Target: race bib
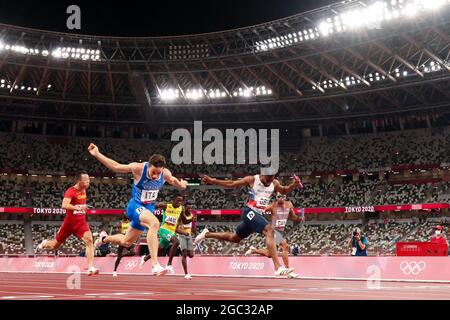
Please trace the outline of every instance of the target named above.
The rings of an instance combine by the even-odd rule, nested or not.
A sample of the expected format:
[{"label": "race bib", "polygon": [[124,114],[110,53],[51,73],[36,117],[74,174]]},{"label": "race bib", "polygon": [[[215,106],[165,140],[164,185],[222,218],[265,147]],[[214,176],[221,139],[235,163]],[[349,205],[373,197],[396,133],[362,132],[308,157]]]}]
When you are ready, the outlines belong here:
[{"label": "race bib", "polygon": [[73,213],[75,215],[85,215],[85,211],[81,210],[74,210]]},{"label": "race bib", "polygon": [[257,198],[256,202],[258,207],[267,207],[270,203],[270,198],[262,197],[258,197],[260,198]]},{"label": "race bib", "polygon": [[276,220],[276,222],[275,226],[277,227],[284,228],[286,226],[287,220],[283,219],[284,220]]},{"label": "race bib", "polygon": [[170,224],[175,225],[177,224],[177,219],[171,216],[167,216],[165,220],[165,222]]},{"label": "race bib", "polygon": [[159,191],[160,190],[143,190],[141,194],[141,202],[143,203],[147,203],[154,202],[157,198]]},{"label": "race bib", "polygon": [[356,255],[357,249],[354,247],[352,250],[352,251],[351,255],[354,256]]},{"label": "race bib", "polygon": [[192,227],[192,222],[188,224],[184,224],[183,226],[184,228],[188,228],[191,229]]}]

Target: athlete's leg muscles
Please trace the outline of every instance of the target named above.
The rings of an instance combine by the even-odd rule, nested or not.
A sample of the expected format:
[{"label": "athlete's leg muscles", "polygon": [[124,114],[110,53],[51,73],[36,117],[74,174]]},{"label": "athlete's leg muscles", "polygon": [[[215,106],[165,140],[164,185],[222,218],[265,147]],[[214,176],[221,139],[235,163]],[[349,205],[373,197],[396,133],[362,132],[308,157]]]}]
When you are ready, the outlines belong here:
[{"label": "athlete's leg muscles", "polygon": [[120,246],[118,248],[117,257],[115,263],[114,272],[116,272],[119,265],[123,256],[123,252],[125,248],[126,247]]},{"label": "athlete's leg muscles", "polygon": [[140,215],[140,224],[148,229],[147,234],[147,242],[152,262],[152,266],[158,264],[158,239],[157,234],[160,224],[157,218],[148,210],[144,210]]},{"label": "athlete's leg muscles", "polygon": [[131,247],[134,242],[139,238],[142,233],[142,231],[135,229],[132,227],[130,227],[125,235],[121,234],[111,235],[113,236],[107,236],[103,238],[103,243],[109,243],[126,247]]},{"label": "athlete's leg muscles", "polygon": [[172,235],[170,242],[171,240],[171,247],[169,253],[168,265],[172,265],[173,258],[176,253],[180,243],[176,235],[174,235],[173,237]]},{"label": "athlete's leg muscles", "polygon": [[263,230],[263,235],[265,236],[267,249],[268,249],[269,257],[271,257],[273,261],[275,269],[276,271],[280,267],[280,263],[278,259],[275,240],[274,234],[274,230],[271,225],[267,224]]},{"label": "athlete's leg muscles", "polygon": [[285,239],[281,241],[280,246],[282,254],[282,258],[285,266],[287,268],[289,268],[289,246],[286,239]]},{"label": "athlete's leg muscles", "polygon": [[187,266],[187,250],[182,250],[182,263],[183,269],[186,275],[187,273],[188,275]]},{"label": "athlete's leg muscles", "polygon": [[94,248],[93,237],[91,231],[86,231],[83,235],[82,237],[82,241],[85,243],[86,247],[86,256],[88,264],[88,269],[89,269],[93,266],[94,256]]},{"label": "athlete's leg muscles", "polygon": [[238,243],[242,240],[239,236],[239,235],[234,232],[225,232],[221,233],[207,232],[205,236],[206,238],[210,238],[229,242]]},{"label": "athlete's leg muscles", "polygon": [[267,249],[261,249],[258,248],[253,250],[252,249],[252,253],[256,254],[270,258],[269,250]]}]

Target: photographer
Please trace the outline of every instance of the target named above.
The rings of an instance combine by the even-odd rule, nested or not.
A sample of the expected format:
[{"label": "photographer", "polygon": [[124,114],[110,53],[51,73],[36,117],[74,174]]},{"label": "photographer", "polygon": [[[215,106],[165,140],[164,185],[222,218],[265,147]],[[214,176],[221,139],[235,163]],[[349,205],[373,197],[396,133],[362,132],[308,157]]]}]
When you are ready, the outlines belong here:
[{"label": "photographer", "polygon": [[352,247],[352,251],[351,255],[354,256],[367,256],[367,251],[366,253],[368,241],[365,237],[361,235],[361,230],[357,227],[353,232],[352,238],[350,239],[348,244],[351,249]]}]

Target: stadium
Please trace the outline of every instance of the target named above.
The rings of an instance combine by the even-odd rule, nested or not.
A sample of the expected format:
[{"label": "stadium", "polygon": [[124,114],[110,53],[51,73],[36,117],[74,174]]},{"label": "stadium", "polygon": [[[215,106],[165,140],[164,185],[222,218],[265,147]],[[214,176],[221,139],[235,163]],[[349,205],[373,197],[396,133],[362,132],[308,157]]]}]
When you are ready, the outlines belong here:
[{"label": "stadium", "polygon": [[[450,263],[446,238],[450,223],[450,0],[341,1],[269,22],[230,30],[188,35],[151,37],[113,37],[50,31],[0,23],[0,300],[85,299],[273,299],[448,299],[450,295]],[[101,273],[88,278],[85,255],[89,255],[85,242],[72,235],[56,250],[41,251],[43,240],[58,237],[68,210],[61,206],[66,191],[88,174],[84,215],[92,234],[90,242],[109,243],[105,240],[119,232],[124,216],[128,216],[128,206],[137,171],[113,172],[90,146],[120,164],[134,163],[146,170],[151,154],[162,154],[175,180],[188,182],[183,191],[177,181],[161,188],[156,202],[169,204],[178,196],[192,205],[194,239],[206,234],[236,234],[254,187],[227,188],[229,182],[256,175],[263,186],[262,156],[252,161],[262,142],[280,159],[275,179],[283,186],[293,186],[283,201],[292,203],[295,221],[284,221],[283,232],[291,267],[295,267],[296,277],[275,275],[271,259],[254,253],[268,244],[273,235],[255,231],[238,241],[222,241],[216,238],[194,243],[194,258],[188,259],[189,275],[182,267],[182,249],[174,249],[173,274],[154,278],[151,263],[140,266],[141,256],[149,253],[147,230],[140,234],[131,253],[114,269],[119,246],[112,239],[106,253],[94,246],[94,265]],[[212,158],[219,159],[236,136],[237,152],[221,162],[207,162],[205,154],[217,137],[233,136],[220,148],[215,144]],[[181,140],[173,135],[180,129],[193,140],[187,163],[173,154]],[[70,288],[67,276],[80,276],[81,288]],[[153,211],[162,225],[169,209]],[[169,248],[159,256],[162,266],[168,263]],[[205,182],[205,176],[225,181],[222,185]],[[280,197],[274,192],[267,200],[276,204]],[[188,281],[188,287],[181,290],[176,285]],[[237,156],[243,150],[244,160]]]}]

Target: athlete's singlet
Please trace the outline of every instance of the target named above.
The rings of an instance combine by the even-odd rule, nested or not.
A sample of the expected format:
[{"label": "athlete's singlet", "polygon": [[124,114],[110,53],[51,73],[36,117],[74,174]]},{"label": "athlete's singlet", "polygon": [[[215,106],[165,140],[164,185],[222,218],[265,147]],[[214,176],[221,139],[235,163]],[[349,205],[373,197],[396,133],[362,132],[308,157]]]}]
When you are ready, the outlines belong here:
[{"label": "athlete's singlet", "polygon": [[140,204],[147,205],[155,203],[160,189],[162,188],[165,182],[164,179],[164,175],[162,171],[160,178],[153,180],[148,177],[148,173],[149,163],[145,162],[143,171],[142,175],[138,183],[133,183],[132,191],[131,196],[131,200],[133,200]]},{"label": "athlete's singlet", "polygon": [[266,208],[270,203],[272,195],[274,191],[274,185],[272,182],[267,188],[261,181],[259,175],[254,175],[254,183],[252,187],[249,192],[249,198],[247,204],[247,206],[257,212],[262,214]]},{"label": "athlete's singlet", "polygon": [[275,208],[276,212],[276,216],[272,218],[272,227],[276,230],[280,231],[284,231],[289,216],[290,208],[289,203],[285,202],[283,206],[279,206],[277,203]]},{"label": "athlete's singlet", "polygon": [[122,234],[126,234],[130,226],[130,222],[124,223],[126,222],[122,222],[120,228],[120,233]]},{"label": "athlete's singlet", "polygon": [[177,226],[178,220],[183,210],[183,206],[182,205],[178,206],[180,207],[174,208],[172,204],[168,203],[167,206],[163,216],[162,224],[160,228],[169,231],[169,232],[174,234]]}]

